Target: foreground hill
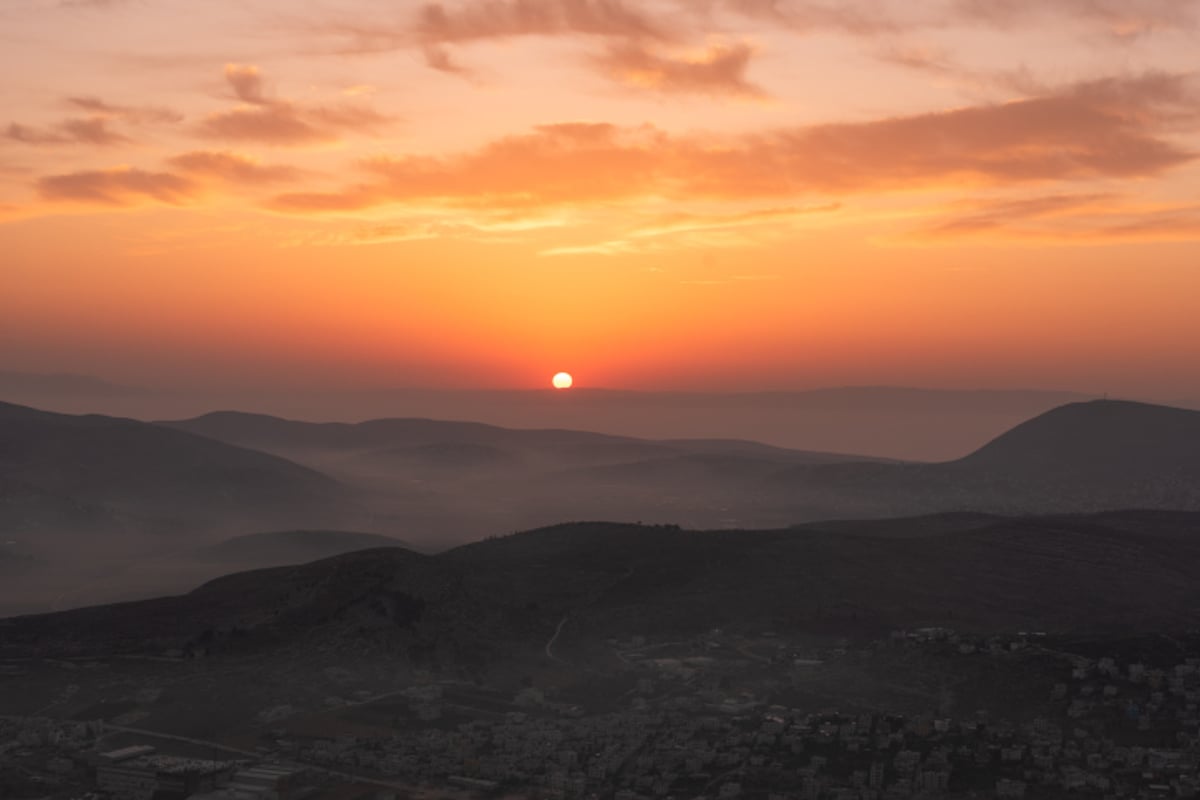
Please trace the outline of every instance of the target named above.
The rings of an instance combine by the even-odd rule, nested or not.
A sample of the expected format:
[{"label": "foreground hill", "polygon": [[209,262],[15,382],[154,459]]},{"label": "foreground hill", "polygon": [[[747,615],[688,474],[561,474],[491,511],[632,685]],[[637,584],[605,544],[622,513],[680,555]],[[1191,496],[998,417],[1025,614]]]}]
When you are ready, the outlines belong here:
[{"label": "foreground hill", "polygon": [[195,559],[215,563],[235,563],[240,564],[257,562],[260,567],[291,563],[301,563],[359,550],[406,546],[402,540],[378,534],[341,531],[313,530],[295,530],[258,533],[234,537],[196,550],[192,555]]},{"label": "foreground hill", "polygon": [[1127,508],[1200,510],[1200,412],[1124,401],[1093,401],[1062,406],[1021,424],[960,460],[936,464],[854,464],[797,468],[772,476],[762,496],[770,502],[789,502],[808,507],[815,516],[888,516],[949,511],[978,511],[1008,513],[1082,512]]},{"label": "foreground hill", "polygon": [[1200,513],[1123,512],[1103,515],[1007,518],[966,515],[884,522],[820,524],[790,530],[695,532],[661,527],[592,523],[563,525],[476,543],[432,557],[396,548],[351,553],[297,567],[276,568],[222,578],[184,596],[9,620],[0,630],[4,655],[38,652],[151,652],[168,649],[269,649],[294,645],[394,652],[415,660],[467,658],[477,665],[519,651],[540,648],[558,629],[566,646],[639,633],[692,635],[713,628],[875,635],[897,627],[943,625],[969,631],[1034,630],[1109,633],[1186,630],[1200,608],[1200,587],[1192,578],[1200,569]]},{"label": "foreground hill", "polygon": [[157,597],[185,591],[226,574],[287,565],[295,565],[359,550],[405,546],[403,541],[379,534],[326,530],[296,530],[247,534],[193,548],[189,537],[171,547],[154,548],[144,543],[132,543],[124,550],[119,541],[109,546],[107,556],[93,554],[85,563],[46,556],[35,560],[22,547],[0,547],[0,575],[8,578],[0,587],[0,617],[11,615]]}]

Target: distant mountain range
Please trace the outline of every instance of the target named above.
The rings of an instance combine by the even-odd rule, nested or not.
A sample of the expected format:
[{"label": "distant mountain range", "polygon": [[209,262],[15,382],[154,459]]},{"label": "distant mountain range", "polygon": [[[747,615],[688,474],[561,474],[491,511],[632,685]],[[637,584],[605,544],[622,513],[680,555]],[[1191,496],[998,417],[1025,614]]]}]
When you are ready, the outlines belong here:
[{"label": "distant mountain range", "polygon": [[[578,431],[543,429],[517,430],[476,423],[410,419],[385,419],[354,424],[301,422],[233,412],[219,412],[194,419],[159,424],[286,457],[387,498],[396,491],[420,492],[423,499],[398,510],[381,500],[400,521],[418,519],[428,529],[401,534],[414,541],[437,547],[428,525],[440,532],[442,547],[485,535],[549,524],[566,519],[601,518],[617,514],[624,519],[716,526],[743,523],[735,509],[745,508],[746,488],[789,466],[870,462],[866,457],[790,450],[741,440],[648,440]],[[751,517],[757,523],[790,522],[791,517]]]},{"label": "distant mountain range", "polygon": [[56,398],[62,400],[81,396],[89,399],[147,397],[153,393],[143,388],[116,384],[93,376],[59,373],[43,374],[0,370],[0,399],[18,399],[51,400]]},{"label": "distant mountain range", "polygon": [[97,412],[146,420],[190,418],[217,409],[235,409],[303,420],[355,420],[402,417],[469,420],[513,428],[550,428],[595,431],[642,438],[715,438],[756,440],[777,446],[811,451],[861,453],[879,457],[933,461],[959,457],[1015,424],[1057,406],[1093,398],[1081,393],[1029,390],[940,390],[898,387],[856,387],[764,392],[647,392],[578,388],[563,393],[550,390],[452,390],[396,389],[329,391],[294,391],[140,390],[81,376],[48,376],[0,372],[0,399],[66,413]]},{"label": "distant mountain range", "polygon": [[[488,536],[580,519],[676,524],[689,528],[780,528],[819,520],[887,518],[955,512],[998,514],[1077,514],[1124,508],[1200,511],[1200,412],[1119,401],[1072,403],[1025,421],[960,460],[937,463],[903,463],[786,449],[739,440],[647,440],[567,430],[515,430],[480,424],[413,419],[321,424],[229,412],[160,425],[98,416],[67,416],[0,404],[0,532],[23,556],[5,569],[26,576],[0,585],[0,612],[19,598],[25,611],[184,588],[198,575],[209,577],[212,567],[197,567],[197,550],[236,536],[267,530],[361,530],[361,547],[374,546],[376,534],[432,552]],[[243,556],[259,547],[263,558],[229,562],[230,568],[289,563],[341,551],[304,549],[295,533],[286,547],[272,539],[245,540]],[[111,575],[126,577],[117,595]]]},{"label": "distant mountain range", "polygon": [[[572,431],[504,429],[486,425],[425,420],[380,420],[353,425],[292,422],[258,415],[220,413],[169,425],[243,446],[260,448],[328,471],[349,482],[371,479],[384,486],[389,479],[486,501],[495,494],[509,499],[512,522],[538,524],[537,512],[551,510],[565,517],[605,517],[610,507],[636,513],[640,519],[697,526],[774,525],[824,518],[893,516],[958,511],[1009,513],[1083,512],[1121,508],[1200,509],[1200,412],[1122,401],[1094,401],[1064,405],[1024,422],[961,459],[933,464],[888,462],[860,457],[787,450],[744,441],[641,440]],[[513,503],[528,510],[524,517]]]}]

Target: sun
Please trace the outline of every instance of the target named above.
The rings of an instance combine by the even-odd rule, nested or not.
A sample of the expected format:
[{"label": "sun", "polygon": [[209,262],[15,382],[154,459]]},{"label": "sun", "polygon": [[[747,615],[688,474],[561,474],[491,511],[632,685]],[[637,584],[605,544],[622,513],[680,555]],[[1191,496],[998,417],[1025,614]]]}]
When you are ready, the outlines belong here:
[{"label": "sun", "polygon": [[573,382],[573,378],[571,374],[566,372],[559,372],[552,377],[552,384],[555,389],[563,390],[572,388]]}]

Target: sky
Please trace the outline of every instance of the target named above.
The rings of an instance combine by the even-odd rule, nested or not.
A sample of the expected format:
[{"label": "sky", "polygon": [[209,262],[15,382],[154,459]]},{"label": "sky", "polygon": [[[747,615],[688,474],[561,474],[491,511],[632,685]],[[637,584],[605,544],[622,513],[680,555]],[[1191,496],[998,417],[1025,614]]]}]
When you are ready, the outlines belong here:
[{"label": "sky", "polygon": [[339,0],[5,0],[0,6],[0,369],[82,373],[153,386],[538,388],[566,369],[579,387],[733,391],[855,385],[1059,389],[1158,398],[1200,395],[1200,13],[1200,0],[446,0],[442,2]]}]

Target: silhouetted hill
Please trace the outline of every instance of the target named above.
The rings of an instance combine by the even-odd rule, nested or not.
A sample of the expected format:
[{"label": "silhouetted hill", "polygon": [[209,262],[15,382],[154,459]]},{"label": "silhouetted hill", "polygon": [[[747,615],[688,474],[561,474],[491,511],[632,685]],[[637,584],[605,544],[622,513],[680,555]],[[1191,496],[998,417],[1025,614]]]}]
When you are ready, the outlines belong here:
[{"label": "silhouetted hill", "polygon": [[451,444],[492,445],[531,444],[549,446],[629,441],[623,437],[566,430],[513,430],[480,423],[426,419],[382,419],[356,423],[316,423],[287,420],[264,415],[222,411],[187,420],[161,422],[162,426],[185,430],[220,440],[268,450],[347,450]]},{"label": "silhouetted hill", "polygon": [[[791,523],[798,518],[794,511],[761,504],[752,484],[790,466],[858,462],[862,457],[789,450],[741,440],[646,440],[580,431],[548,429],[511,429],[473,423],[419,419],[385,419],[353,424],[315,424],[223,411],[188,421],[161,423],[243,446],[259,448],[313,467],[386,499],[377,506],[399,522],[403,537],[430,548],[445,547],[500,532],[532,528],[569,519],[618,517],[625,521],[676,523],[697,527],[765,527]],[[400,507],[393,499],[406,492],[414,497]]]},{"label": "silhouetted hill", "polygon": [[345,501],[345,491],[338,483],[315,471],[280,458],[187,433],[132,420],[98,416],[68,416],[0,403],[0,518],[13,539],[99,531],[134,533],[166,533],[217,526],[238,528],[242,523],[260,528],[338,509]]},{"label": "silhouetted hill", "polygon": [[1023,420],[1066,403],[1090,398],[1080,393],[1027,390],[939,390],[882,386],[763,392],[636,392],[578,387],[566,393],[552,390],[500,391],[398,389],[294,391],[153,391],[138,395],[50,394],[6,395],[0,390],[0,398],[69,413],[95,412],[146,419],[185,419],[216,409],[235,409],[300,420],[327,421],[402,417],[469,420],[516,429],[541,428],[587,430],[647,439],[719,437],[767,442],[776,446],[820,452],[861,453],[898,459],[930,461],[958,458]]},{"label": "silhouetted hill", "polygon": [[768,478],[763,500],[804,505],[819,517],[918,514],[952,510],[1012,513],[1082,512],[1127,508],[1200,510],[1200,412],[1124,401],[1094,401],[1063,406],[1022,423],[960,460],[938,464],[842,464],[797,468]]},{"label": "silhouetted hill", "polygon": [[419,419],[380,419],[357,423],[317,423],[293,421],[264,415],[228,411],[211,413],[191,420],[169,421],[158,424],[247,447],[288,454],[321,452],[387,452],[421,448],[477,448],[492,458],[502,451],[538,451],[544,458],[571,463],[619,463],[688,453],[752,455],[794,463],[826,463],[853,460],[874,460],[866,457],[792,450],[744,440],[724,439],[651,440],[566,429],[512,429],[472,422]]},{"label": "silhouetted hill", "polygon": [[1074,473],[1084,480],[1141,480],[1143,475],[1152,478],[1176,472],[1200,476],[1200,412],[1170,407],[1123,401],[1093,401],[1067,405],[1054,409],[1017,426],[958,462],[961,466],[998,472],[1022,472],[1027,475],[1050,476]]},{"label": "silhouetted hill", "polygon": [[348,647],[389,651],[415,658],[471,658],[537,648],[558,628],[565,628],[564,641],[595,642],[611,636],[643,633],[688,635],[714,628],[876,635],[894,627],[944,625],[967,631],[1032,630],[1107,633],[1184,630],[1193,625],[1200,605],[1200,586],[1193,577],[1200,568],[1200,514],[1142,512],[989,519],[972,514],[881,522],[817,524],[794,530],[694,532],[671,528],[601,523],[566,524],[471,544],[437,556],[423,556],[398,548],[357,552],[300,566],[244,573],[214,581],[185,596],[9,620],[0,630],[5,652],[146,652],[161,648],[268,648],[302,642],[305,648]]},{"label": "silhouetted hill", "polygon": [[296,530],[257,533],[234,537],[199,549],[193,554],[198,559],[211,562],[274,565],[306,562],[359,550],[407,546],[401,540],[377,534],[340,531],[310,530]]}]

